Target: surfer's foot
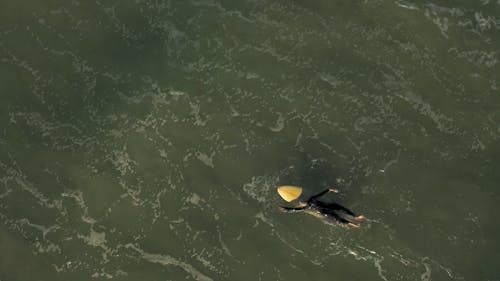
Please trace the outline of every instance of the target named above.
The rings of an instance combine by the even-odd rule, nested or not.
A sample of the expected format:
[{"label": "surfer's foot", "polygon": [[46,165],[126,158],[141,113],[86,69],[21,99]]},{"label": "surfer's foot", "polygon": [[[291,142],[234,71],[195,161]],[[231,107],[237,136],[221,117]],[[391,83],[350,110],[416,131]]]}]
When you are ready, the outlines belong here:
[{"label": "surfer's foot", "polygon": [[359,228],[360,226],[360,225],[355,223],[349,222],[348,225],[350,225],[352,227]]},{"label": "surfer's foot", "polygon": [[359,215],[355,217],[355,219],[360,220],[361,220],[365,219],[365,216],[363,215]]},{"label": "surfer's foot", "polygon": [[338,189],[333,188],[329,188],[329,192],[339,193],[337,192],[339,192]]}]

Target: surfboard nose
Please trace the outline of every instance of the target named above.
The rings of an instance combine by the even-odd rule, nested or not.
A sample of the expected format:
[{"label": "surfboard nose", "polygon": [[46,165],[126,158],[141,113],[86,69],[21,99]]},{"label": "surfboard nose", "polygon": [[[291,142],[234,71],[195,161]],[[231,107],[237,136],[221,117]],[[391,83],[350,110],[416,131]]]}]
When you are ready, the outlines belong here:
[{"label": "surfboard nose", "polygon": [[276,189],[279,194],[285,201],[290,202],[299,198],[303,191],[301,187],[295,186],[280,186]]}]

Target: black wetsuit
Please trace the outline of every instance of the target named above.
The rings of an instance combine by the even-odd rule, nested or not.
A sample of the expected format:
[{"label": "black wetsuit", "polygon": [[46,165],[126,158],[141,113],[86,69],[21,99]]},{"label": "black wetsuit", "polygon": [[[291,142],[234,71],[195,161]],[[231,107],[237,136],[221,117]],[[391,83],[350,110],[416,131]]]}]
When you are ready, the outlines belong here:
[{"label": "black wetsuit", "polygon": [[353,217],[357,217],[352,211],[341,205],[336,203],[327,203],[316,199],[324,195],[330,191],[330,189],[327,189],[315,195],[310,197],[307,201],[305,206],[295,207],[281,207],[282,210],[288,212],[297,212],[304,211],[310,213],[314,215],[323,217],[329,221],[343,224],[356,223],[352,221],[345,218],[345,213]]}]

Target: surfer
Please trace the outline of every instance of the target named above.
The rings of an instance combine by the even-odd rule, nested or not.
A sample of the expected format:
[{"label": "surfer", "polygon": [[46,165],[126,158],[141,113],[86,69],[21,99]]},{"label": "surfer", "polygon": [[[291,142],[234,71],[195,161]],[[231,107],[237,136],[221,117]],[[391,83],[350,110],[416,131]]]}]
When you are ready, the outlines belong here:
[{"label": "surfer", "polygon": [[280,186],[277,190],[279,194],[285,201],[290,202],[300,198],[298,207],[280,207],[280,210],[287,212],[299,212],[303,211],[310,214],[327,220],[331,222],[358,227],[360,226],[359,220],[365,219],[363,215],[357,215],[342,205],[335,203],[329,203],[318,200],[318,198],[330,192],[338,193],[338,190],[333,188],[326,189],[319,193],[308,198],[301,197],[303,191],[301,187],[293,186]]}]

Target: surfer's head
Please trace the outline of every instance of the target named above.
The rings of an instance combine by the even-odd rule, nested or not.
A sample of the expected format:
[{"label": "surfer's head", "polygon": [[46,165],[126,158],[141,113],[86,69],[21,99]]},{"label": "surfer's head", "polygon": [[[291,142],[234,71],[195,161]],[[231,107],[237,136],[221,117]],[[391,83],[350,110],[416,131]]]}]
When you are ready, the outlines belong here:
[{"label": "surfer's head", "polygon": [[290,202],[299,198],[301,195],[303,191],[304,190],[300,187],[296,186],[281,186],[277,188],[277,191],[279,194],[285,201]]}]

